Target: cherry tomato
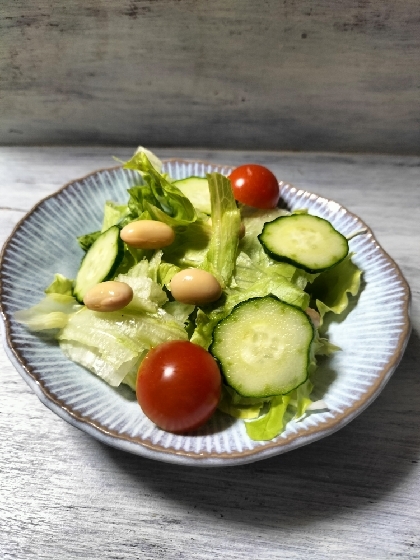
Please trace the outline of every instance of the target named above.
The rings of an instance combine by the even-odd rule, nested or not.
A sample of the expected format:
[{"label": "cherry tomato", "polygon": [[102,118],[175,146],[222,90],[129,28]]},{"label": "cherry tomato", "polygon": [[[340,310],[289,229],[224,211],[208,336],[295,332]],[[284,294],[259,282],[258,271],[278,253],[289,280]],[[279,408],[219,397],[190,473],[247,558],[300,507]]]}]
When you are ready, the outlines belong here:
[{"label": "cherry tomato", "polygon": [[280,195],[278,182],[274,174],[268,169],[263,166],[255,164],[247,164],[238,167],[232,171],[229,177],[230,178],[235,199],[240,202],[256,208],[266,209],[273,208],[277,205]]},{"label": "cherry tomato", "polygon": [[140,366],[137,379],[137,400],[146,416],[162,429],[171,432],[178,433],[191,431],[201,426],[211,417],[219,402],[221,391],[221,376],[219,368],[211,354],[201,347],[188,341],[180,341],[176,340],[163,343],[150,350]]}]

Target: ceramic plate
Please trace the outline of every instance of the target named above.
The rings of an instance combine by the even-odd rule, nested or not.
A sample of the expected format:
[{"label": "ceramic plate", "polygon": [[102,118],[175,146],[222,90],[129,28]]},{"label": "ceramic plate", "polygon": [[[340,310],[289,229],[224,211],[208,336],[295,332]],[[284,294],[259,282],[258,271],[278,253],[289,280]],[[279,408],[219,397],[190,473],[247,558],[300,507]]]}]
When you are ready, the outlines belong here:
[{"label": "ceramic plate", "polygon": [[[13,314],[16,310],[32,306],[43,297],[43,290],[51,281],[56,271],[74,279],[83,253],[76,241],[77,236],[100,228],[104,203],[109,199],[124,203],[127,199],[126,189],[136,184],[136,173],[117,168],[99,171],[67,185],[35,206],[17,226],[3,248],[0,273],[1,285],[0,302],[4,325],[5,348],[15,367],[44,404],[68,422],[107,444],[146,457],[173,463],[202,466],[221,466],[247,463],[277,455],[309,443],[335,432],[357,416],[378,396],[397,366],[409,337],[409,289],[397,266],[378,244],[372,233],[360,219],[335,202],[281,183],[281,199],[288,209],[306,208],[313,214],[326,218],[345,236],[366,227],[366,232],[350,240],[350,250],[355,253],[354,262],[363,270],[363,288],[358,298],[353,300],[344,321],[332,323],[329,329],[329,339],[343,350],[322,362],[315,379],[314,399],[324,399],[328,411],[310,415],[300,422],[290,422],[283,434],[268,442],[255,442],[248,438],[242,421],[217,413],[205,427],[191,436],[174,435],[160,430],[143,415],[130,389],[115,390],[87,371],[65,358],[56,343],[31,333],[13,320]],[[172,160],[165,163],[165,171],[177,179],[213,171],[229,174],[229,168],[204,163]]]}]

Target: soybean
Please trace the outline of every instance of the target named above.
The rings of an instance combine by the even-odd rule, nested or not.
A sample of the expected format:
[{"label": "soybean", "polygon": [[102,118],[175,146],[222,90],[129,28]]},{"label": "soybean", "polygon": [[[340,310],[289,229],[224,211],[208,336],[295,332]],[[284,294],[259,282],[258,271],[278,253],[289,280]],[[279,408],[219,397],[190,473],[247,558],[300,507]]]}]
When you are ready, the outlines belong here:
[{"label": "soybean", "polygon": [[174,298],[178,301],[183,303],[197,305],[209,303],[215,301],[221,296],[222,290],[221,286],[217,279],[209,272],[199,269],[192,268],[183,270],[174,275],[170,283],[170,289]]},{"label": "soybean", "polygon": [[120,235],[122,240],[132,247],[142,249],[159,249],[172,244],[175,238],[175,233],[173,229],[165,223],[153,220],[140,220],[129,223],[121,230]]},{"label": "soybean", "polygon": [[86,307],[92,310],[102,312],[109,312],[121,309],[130,303],[133,298],[133,290],[129,285],[123,282],[112,281],[108,281],[97,284],[86,293],[84,297],[84,303]]}]

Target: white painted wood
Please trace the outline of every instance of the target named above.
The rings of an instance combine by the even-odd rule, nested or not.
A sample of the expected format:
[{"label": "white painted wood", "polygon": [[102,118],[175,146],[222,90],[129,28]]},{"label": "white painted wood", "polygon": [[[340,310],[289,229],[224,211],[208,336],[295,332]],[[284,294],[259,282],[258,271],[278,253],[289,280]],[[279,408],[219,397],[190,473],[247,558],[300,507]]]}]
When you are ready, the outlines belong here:
[{"label": "white painted wood", "polygon": [[[4,351],[0,350],[0,558],[7,560],[99,559],[200,560],[252,558],[300,560],[309,556],[315,560],[420,558],[420,428],[420,383],[418,373],[420,357],[420,274],[419,256],[420,158],[267,152],[228,152],[157,149],[161,157],[175,156],[235,164],[251,161],[267,164],[281,178],[303,188],[337,200],[371,225],[381,244],[401,267],[413,291],[413,333],[400,366],[379,398],[358,418],[333,436],[279,457],[249,465],[219,469],[195,469],[154,462],[107,447],[62,421],[39,402],[11,365]],[[133,150],[124,148],[4,148],[0,150],[0,245],[4,241],[15,223],[39,199],[74,178],[114,163],[111,156],[128,157]]]},{"label": "white painted wood", "polygon": [[211,0],[86,0],[82,1],[18,0],[3,2],[0,8],[0,87],[0,144],[131,144],[139,142],[145,145],[253,149],[323,150],[419,154],[420,21],[418,0],[362,0],[349,2],[301,0]]}]

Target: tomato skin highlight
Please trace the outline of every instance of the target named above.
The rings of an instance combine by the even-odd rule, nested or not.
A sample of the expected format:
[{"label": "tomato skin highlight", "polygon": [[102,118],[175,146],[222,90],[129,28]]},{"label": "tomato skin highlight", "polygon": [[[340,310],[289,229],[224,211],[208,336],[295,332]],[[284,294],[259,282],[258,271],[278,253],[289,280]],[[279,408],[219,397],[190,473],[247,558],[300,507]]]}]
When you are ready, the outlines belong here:
[{"label": "tomato skin highlight", "polygon": [[188,341],[169,341],[159,345],[149,351],[140,366],[137,378],[136,394],[138,402],[146,416],[160,428],[166,431],[177,433],[189,432],[198,428],[207,422],[214,412],[218,405],[221,393],[221,376],[219,368],[211,354],[201,347]]},{"label": "tomato skin highlight", "polygon": [[246,164],[235,168],[229,176],[232,186],[235,199],[240,202],[253,207],[263,209],[268,209],[276,207],[279,199],[280,193],[279,185],[276,177],[270,170],[263,166],[255,164]]}]

